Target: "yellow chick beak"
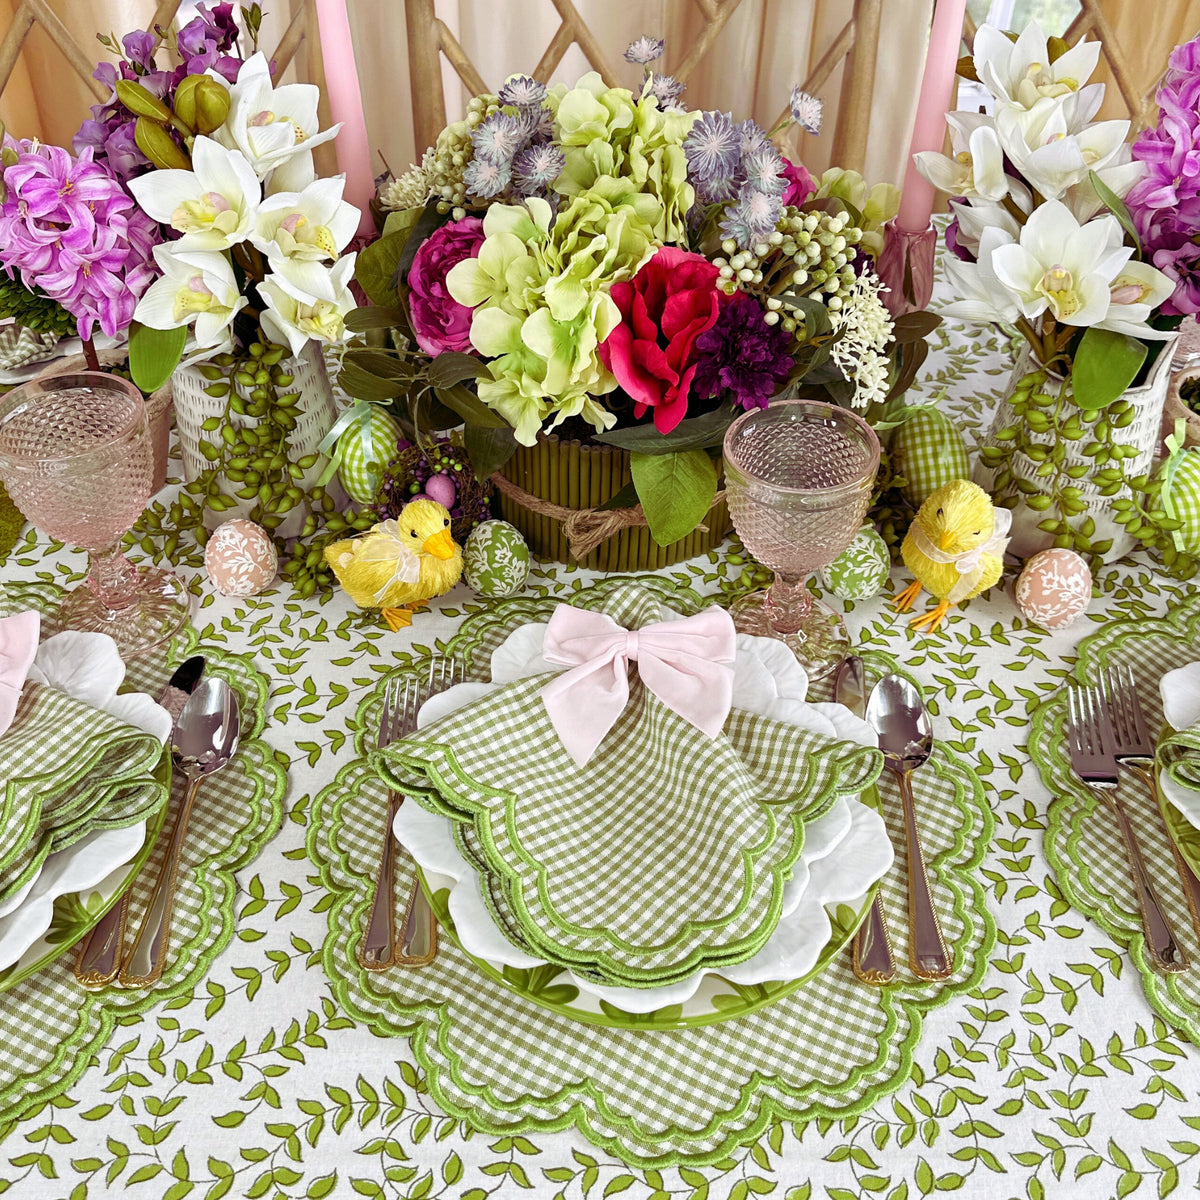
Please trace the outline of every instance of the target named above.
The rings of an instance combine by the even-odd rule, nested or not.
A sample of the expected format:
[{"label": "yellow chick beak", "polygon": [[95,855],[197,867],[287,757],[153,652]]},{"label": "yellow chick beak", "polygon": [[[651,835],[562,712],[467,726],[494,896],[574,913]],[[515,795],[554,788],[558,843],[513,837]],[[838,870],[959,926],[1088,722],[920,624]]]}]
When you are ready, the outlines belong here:
[{"label": "yellow chick beak", "polygon": [[955,540],[955,535],[953,531],[944,531],[941,535],[939,543],[940,549],[944,551],[949,551]]},{"label": "yellow chick beak", "polygon": [[444,528],[425,540],[422,546],[423,552],[443,560],[449,560],[454,556],[455,548],[451,534],[448,529]]}]

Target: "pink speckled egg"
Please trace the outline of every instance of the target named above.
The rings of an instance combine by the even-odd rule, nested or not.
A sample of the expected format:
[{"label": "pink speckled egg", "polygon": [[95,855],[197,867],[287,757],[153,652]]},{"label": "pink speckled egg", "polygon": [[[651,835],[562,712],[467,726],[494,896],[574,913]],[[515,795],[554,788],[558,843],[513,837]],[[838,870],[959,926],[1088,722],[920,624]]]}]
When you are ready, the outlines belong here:
[{"label": "pink speckled egg", "polygon": [[1092,577],[1086,561],[1076,552],[1063,548],[1053,548],[1039,552],[1027,561],[1017,581],[1015,592],[1016,604],[1023,616],[1049,630],[1067,629],[1086,609],[1091,599]]},{"label": "pink speckled egg", "polygon": [[424,489],[425,495],[441,504],[449,511],[454,507],[457,497],[457,488],[453,479],[444,473],[440,473],[432,476],[427,482]]},{"label": "pink speckled egg", "polygon": [[221,524],[210,535],[205,546],[205,567],[210,580],[219,592],[229,597],[250,597],[266,589],[275,579],[277,568],[277,554],[273,541],[263,528],[247,519],[234,519]]}]

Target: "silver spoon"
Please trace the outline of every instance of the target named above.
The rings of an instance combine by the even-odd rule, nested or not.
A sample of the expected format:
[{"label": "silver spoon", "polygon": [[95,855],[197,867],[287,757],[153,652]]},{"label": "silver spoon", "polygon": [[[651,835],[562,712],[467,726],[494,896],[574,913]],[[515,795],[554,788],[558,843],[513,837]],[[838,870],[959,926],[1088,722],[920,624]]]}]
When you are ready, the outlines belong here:
[{"label": "silver spoon", "polygon": [[208,676],[192,693],[181,713],[172,738],[172,752],[176,763],[185,769],[189,785],[170,836],[169,846],[154,883],[146,914],[129,953],[124,957],[117,981],[124,987],[150,987],[160,979],[164,966],[174,908],[179,858],[195,798],[203,779],[226,766],[236,751],[240,736],[240,719],[236,693],[223,679]]},{"label": "silver spoon", "polygon": [[932,901],[917,825],[910,777],[913,771],[927,762],[932,752],[934,741],[930,719],[919,691],[900,675],[891,674],[882,678],[873,691],[867,706],[866,719],[875,730],[888,767],[897,777],[903,806],[908,861],[909,933],[909,957],[912,971],[921,980],[945,979],[952,971],[952,964]]}]

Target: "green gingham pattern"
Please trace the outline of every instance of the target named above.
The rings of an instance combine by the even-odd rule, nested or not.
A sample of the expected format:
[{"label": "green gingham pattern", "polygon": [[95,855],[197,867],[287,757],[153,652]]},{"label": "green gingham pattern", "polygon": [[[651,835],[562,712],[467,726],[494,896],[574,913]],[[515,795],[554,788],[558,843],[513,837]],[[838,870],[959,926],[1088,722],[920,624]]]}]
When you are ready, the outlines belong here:
[{"label": "green gingham pattern", "polygon": [[1174,470],[1169,495],[1169,510],[1171,515],[1183,523],[1176,535],[1178,545],[1186,552],[1194,554],[1200,553],[1200,447],[1191,447],[1184,451]]},{"label": "green gingham pattern", "polygon": [[[73,977],[74,956],[68,954],[4,995],[0,1008],[0,1124],[63,1092],[86,1068],[121,1019],[142,1014],[162,1002],[188,996],[198,986],[234,933],[235,871],[251,862],[280,827],[286,774],[274,752],[260,739],[268,690],[267,680],[249,658],[198,645],[190,627],[173,645],[169,661],[138,659],[128,663],[127,681],[136,689],[159,695],[174,666],[197,651],[208,658],[208,673],[225,678],[238,693],[244,735],[231,765],[206,780],[193,809],[181,862],[170,950],[162,979],[152,989],[85,991]],[[149,891],[169,840],[164,834],[133,886],[129,918],[130,938],[143,917]],[[178,804],[186,781],[181,772],[175,772],[172,802]],[[0,599],[0,615],[16,609],[12,593]]]},{"label": "green gingham pattern", "polygon": [[37,871],[48,854],[67,847],[91,831],[124,827],[144,820],[166,802],[166,790],[151,777],[163,751],[159,742],[153,737],[53,688],[28,682],[20,695],[14,722],[0,738],[0,902],[15,894]]},{"label": "green gingham pattern", "polygon": [[368,422],[354,421],[338,441],[337,450],[340,457],[338,475],[347,493],[360,504],[368,504],[374,501],[379,485],[382,470],[394,454],[397,441],[404,435],[397,421],[388,413],[372,404]]},{"label": "green gingham pattern", "polygon": [[[1129,952],[1142,978],[1147,999],[1169,1024],[1200,1044],[1200,974],[1197,969],[1169,975],[1156,972],[1147,951],[1125,847],[1108,802],[1083,786],[1071,770],[1066,741],[1066,695],[1064,689],[1038,708],[1034,715],[1028,750],[1052,796],[1044,847],[1064,896]],[[1163,618],[1112,622],[1080,644],[1076,676],[1081,681],[1094,681],[1103,665],[1128,666],[1133,672],[1147,725],[1153,736],[1163,724],[1158,682],[1165,672],[1200,659],[1200,597],[1192,596]],[[1149,872],[1177,939],[1194,964],[1200,962],[1200,944],[1175,866],[1170,836],[1147,786],[1123,771],[1119,794],[1133,823]]]},{"label": "green gingham pattern", "polygon": [[930,406],[920,409],[894,431],[890,447],[893,470],[906,481],[903,491],[908,499],[918,507],[936,488],[957,478],[971,478],[967,453],[961,432],[947,414],[937,407]]},{"label": "green gingham pattern", "polygon": [[[1200,789],[1200,725],[1187,729],[1171,732],[1165,728],[1157,747],[1157,760],[1160,770],[1180,786],[1192,790]],[[1196,654],[1200,658],[1200,649]]]},{"label": "green gingham pattern", "polygon": [[[747,713],[732,712],[722,735],[712,740],[660,702],[634,676],[628,705],[587,765],[578,767],[561,743],[539,694],[551,675],[512,683],[381,752],[374,762],[392,787],[455,822],[460,848],[502,886],[491,890],[501,928],[525,935],[517,940],[554,964],[578,966],[602,980],[649,987],[688,977],[700,966],[740,963],[759,951],[778,923],[785,885],[804,846],[804,823],[824,814],[840,795],[858,796],[879,776],[880,754]],[[610,592],[602,608],[628,628],[641,628],[663,616],[659,601],[633,584]],[[665,857],[662,830],[673,831]]]},{"label": "green gingham pattern", "polygon": [[51,332],[39,332],[14,324],[0,328],[0,368],[7,370],[17,370],[29,364],[46,360],[59,341],[59,336]]},{"label": "green gingham pattern", "polygon": [[[329,929],[322,956],[336,996],[349,1013],[382,1035],[407,1035],[439,1107],[492,1136],[572,1127],[633,1165],[708,1164],[757,1137],[774,1117],[796,1121],[861,1112],[908,1079],[925,1012],[979,983],[996,933],[974,872],[992,835],[992,818],[976,776],[960,759],[939,747],[915,781],[922,835],[940,917],[956,963],[949,982],[917,986],[905,972],[894,989],[866,989],[853,976],[846,955],[803,989],[755,1013],[720,1025],[667,1032],[606,1029],[576,1023],[533,1005],[480,974],[453,944],[443,943],[433,966],[417,971],[366,972],[356,964],[373,890],[386,788],[363,758],[351,764],[313,802],[307,848],[330,892]],[[896,863],[881,886],[900,960],[904,960],[905,863],[901,842]],[[381,705],[382,685],[363,702],[356,722],[364,749]],[[902,827],[898,793],[890,775],[879,784],[891,828]],[[396,896],[406,895],[413,882],[411,862],[403,854],[397,863]],[[896,667],[893,660],[867,653],[873,677]],[[468,620],[463,639],[450,644],[470,656],[473,622]]]}]

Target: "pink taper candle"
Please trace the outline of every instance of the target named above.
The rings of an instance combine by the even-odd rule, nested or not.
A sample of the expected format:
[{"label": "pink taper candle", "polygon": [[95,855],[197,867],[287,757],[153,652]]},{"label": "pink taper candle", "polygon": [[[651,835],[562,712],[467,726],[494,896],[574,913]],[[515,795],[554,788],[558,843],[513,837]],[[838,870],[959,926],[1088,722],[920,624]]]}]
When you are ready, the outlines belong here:
[{"label": "pink taper candle", "polygon": [[315,0],[327,92],[332,120],[343,125],[335,143],[339,168],[346,178],[344,199],[362,210],[359,233],[370,233],[374,227],[368,205],[374,194],[374,177],[371,165],[371,152],[365,125],[361,93],[345,0]]},{"label": "pink taper candle", "polygon": [[940,151],[944,143],[946,107],[952,102],[952,89],[961,43],[966,0],[935,0],[932,28],[899,210],[895,220],[899,227],[910,232],[922,231],[929,226],[935,199],[935,188],[919,175],[912,161],[912,155],[921,151]]}]

